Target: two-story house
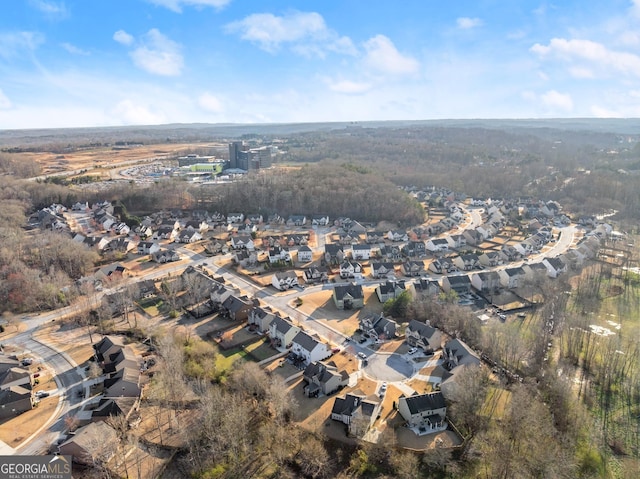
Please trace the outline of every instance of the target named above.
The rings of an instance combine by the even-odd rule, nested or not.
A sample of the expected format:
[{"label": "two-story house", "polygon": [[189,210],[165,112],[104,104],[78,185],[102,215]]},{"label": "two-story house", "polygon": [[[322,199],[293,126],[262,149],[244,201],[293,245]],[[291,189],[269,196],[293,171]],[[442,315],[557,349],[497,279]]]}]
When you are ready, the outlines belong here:
[{"label": "two-story house", "polygon": [[305,365],[317,361],[321,361],[331,356],[331,351],[327,344],[319,340],[318,336],[314,337],[303,331],[299,331],[292,340],[292,346],[291,351],[300,357],[304,358]]},{"label": "two-story house", "polygon": [[440,331],[426,323],[420,322],[414,319],[409,324],[405,330],[405,340],[410,346],[420,348],[427,353],[433,352],[441,348],[442,337]]},{"label": "two-story house", "polygon": [[408,397],[403,395],[398,399],[398,411],[409,427],[418,429],[418,434],[427,434],[447,429],[446,416],[446,407],[444,398],[441,392],[433,392],[435,393],[417,394]]},{"label": "two-story house", "polygon": [[275,317],[269,327],[269,335],[273,344],[277,347],[287,349],[291,348],[294,337],[301,331],[299,327],[293,325],[289,320],[276,316]]}]

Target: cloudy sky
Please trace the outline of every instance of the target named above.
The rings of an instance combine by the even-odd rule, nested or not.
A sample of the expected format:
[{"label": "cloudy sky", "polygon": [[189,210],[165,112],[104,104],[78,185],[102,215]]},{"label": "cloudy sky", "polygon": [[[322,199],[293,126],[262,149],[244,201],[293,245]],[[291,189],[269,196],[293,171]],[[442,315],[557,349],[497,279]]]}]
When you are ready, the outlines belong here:
[{"label": "cloudy sky", "polygon": [[640,0],[587,1],[583,0],[532,1],[478,0],[269,0],[16,0],[0,2],[0,129],[205,122],[216,123],[299,122],[466,118],[640,117]]}]

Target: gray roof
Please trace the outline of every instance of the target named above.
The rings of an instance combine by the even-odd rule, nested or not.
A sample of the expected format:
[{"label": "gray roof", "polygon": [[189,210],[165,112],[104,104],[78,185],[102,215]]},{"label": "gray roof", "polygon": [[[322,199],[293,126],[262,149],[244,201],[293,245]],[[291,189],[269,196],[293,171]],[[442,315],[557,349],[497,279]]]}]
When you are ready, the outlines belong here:
[{"label": "gray roof", "polygon": [[427,338],[431,338],[437,331],[436,329],[425,323],[420,322],[414,319],[415,320],[411,320],[407,328],[411,330],[419,333],[421,337]]},{"label": "gray roof", "polygon": [[421,413],[427,411],[443,408],[445,407],[445,403],[444,398],[441,392],[434,392],[436,393],[431,393],[406,397],[401,397],[400,401],[405,400],[409,410],[412,415]]},{"label": "gray roof", "polygon": [[299,345],[299,346],[307,351],[311,352],[320,343],[315,339],[306,333],[301,331],[293,338],[292,342]]},{"label": "gray roof", "polygon": [[337,299],[340,300],[344,299],[344,297],[348,295],[355,299],[359,299],[364,297],[363,289],[361,285],[353,284],[349,284],[347,285],[339,285],[334,287],[334,293]]},{"label": "gray roof", "polygon": [[295,327],[295,326],[285,319],[279,316],[276,316],[272,323],[275,327],[276,331],[282,334],[286,334],[290,329]]}]

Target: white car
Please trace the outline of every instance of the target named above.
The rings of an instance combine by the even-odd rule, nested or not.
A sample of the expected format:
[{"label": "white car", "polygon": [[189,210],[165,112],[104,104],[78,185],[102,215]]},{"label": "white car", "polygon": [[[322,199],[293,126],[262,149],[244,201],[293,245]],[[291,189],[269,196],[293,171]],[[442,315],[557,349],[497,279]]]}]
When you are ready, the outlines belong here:
[{"label": "white car", "polygon": [[363,360],[366,360],[367,359],[367,355],[366,354],[362,352],[358,352],[357,355],[357,356]]},{"label": "white car", "polygon": [[415,354],[418,350],[418,348],[415,347],[411,348],[408,352],[408,354]]}]

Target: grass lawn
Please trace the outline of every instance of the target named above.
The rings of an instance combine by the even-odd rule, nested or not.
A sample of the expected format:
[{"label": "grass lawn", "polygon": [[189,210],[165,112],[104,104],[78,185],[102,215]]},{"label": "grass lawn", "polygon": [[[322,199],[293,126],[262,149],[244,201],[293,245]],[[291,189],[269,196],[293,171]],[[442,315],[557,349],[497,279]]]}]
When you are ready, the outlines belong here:
[{"label": "grass lawn", "polygon": [[264,338],[260,338],[259,340],[245,346],[244,351],[254,358],[257,361],[261,361],[278,354],[278,351],[269,345],[269,344]]},{"label": "grass lawn", "polygon": [[251,357],[247,357],[248,355],[246,351],[240,348],[236,348],[228,350],[223,350],[220,348],[218,348],[218,353],[216,356],[216,369],[219,371],[227,371],[231,370],[235,361],[241,359],[251,359]]},{"label": "grass lawn", "polygon": [[511,399],[512,393],[502,388],[494,387],[490,387],[487,392],[487,396],[480,412],[481,415],[501,420]]},{"label": "grass lawn", "polygon": [[161,313],[159,309],[163,304],[163,300],[158,297],[153,297],[142,300],[138,303],[144,310],[149,316],[153,317],[157,316]]}]

